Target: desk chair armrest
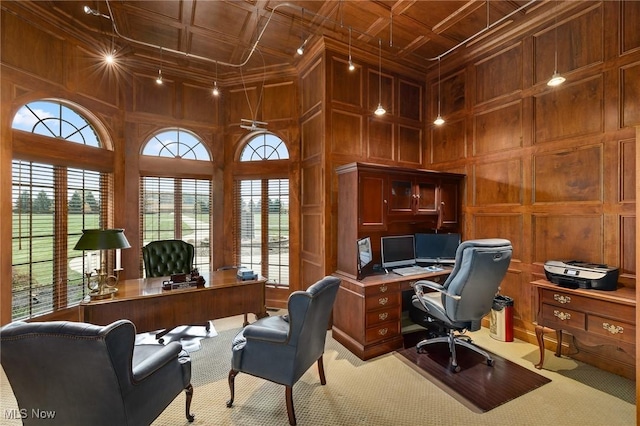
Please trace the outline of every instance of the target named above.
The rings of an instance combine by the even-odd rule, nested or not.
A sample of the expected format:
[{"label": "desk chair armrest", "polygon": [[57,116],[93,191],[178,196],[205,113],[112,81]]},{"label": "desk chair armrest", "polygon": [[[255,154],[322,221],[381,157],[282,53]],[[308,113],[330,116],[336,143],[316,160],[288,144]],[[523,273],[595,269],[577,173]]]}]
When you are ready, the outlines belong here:
[{"label": "desk chair armrest", "polygon": [[460,300],[462,296],[452,294],[446,291],[446,289],[441,285],[437,283],[431,281],[423,280],[419,280],[414,285],[414,291],[418,297],[423,297],[425,288],[429,289],[434,290],[446,296],[446,297],[450,297],[456,300]]},{"label": "desk chair armrest", "polygon": [[288,329],[278,328],[265,327],[253,325],[249,325],[245,327],[243,333],[244,337],[248,340],[264,341],[268,342],[277,343],[286,343],[288,336]]},{"label": "desk chair armrest", "polygon": [[132,368],[133,377],[134,381],[139,382],[143,380],[167,364],[174,361],[178,358],[178,354],[182,351],[182,345],[178,342],[171,342],[150,355]]}]

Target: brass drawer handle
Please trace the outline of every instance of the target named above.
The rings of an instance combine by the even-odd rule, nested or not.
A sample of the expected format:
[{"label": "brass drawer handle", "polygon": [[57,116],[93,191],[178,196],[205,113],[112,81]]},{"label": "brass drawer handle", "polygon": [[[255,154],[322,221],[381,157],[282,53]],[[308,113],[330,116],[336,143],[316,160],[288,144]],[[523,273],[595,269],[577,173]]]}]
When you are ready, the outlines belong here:
[{"label": "brass drawer handle", "polygon": [[554,310],[554,316],[558,318],[563,321],[572,319],[571,318],[571,315],[568,313],[563,312],[556,310]]},{"label": "brass drawer handle", "polygon": [[612,334],[622,334],[624,330],[623,326],[618,326],[604,322],[602,325],[605,330]]},{"label": "brass drawer handle", "polygon": [[383,297],[378,299],[380,305],[386,305],[388,303],[388,299],[387,297]]},{"label": "brass drawer handle", "polygon": [[562,304],[567,304],[571,302],[571,298],[568,296],[561,295],[557,294],[554,294],[554,300]]},{"label": "brass drawer handle", "polygon": [[384,284],[379,287],[379,291],[382,293],[386,292],[388,289],[388,287]]},{"label": "brass drawer handle", "polygon": [[388,331],[388,328],[378,329],[378,334],[382,336],[386,335]]},{"label": "brass drawer handle", "polygon": [[384,320],[388,318],[388,312],[384,312],[379,314],[379,318],[380,320]]}]

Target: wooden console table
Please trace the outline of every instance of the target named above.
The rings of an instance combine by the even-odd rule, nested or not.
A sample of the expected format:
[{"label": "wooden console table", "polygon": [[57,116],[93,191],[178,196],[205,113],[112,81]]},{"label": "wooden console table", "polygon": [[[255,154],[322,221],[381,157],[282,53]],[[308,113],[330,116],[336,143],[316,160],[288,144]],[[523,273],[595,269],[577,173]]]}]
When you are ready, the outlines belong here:
[{"label": "wooden console table", "polygon": [[537,323],[535,330],[540,352],[540,360],[534,367],[541,369],[544,362],[544,333],[555,330],[557,339],[556,356],[561,356],[562,336],[562,330],[566,331],[579,338],[588,345],[611,345],[618,351],[622,351],[635,360],[635,311],[636,303],[635,290],[628,288],[620,288],[615,291],[610,291],[575,289],[564,288],[545,280],[538,280],[531,283],[537,292],[538,307],[537,312]]},{"label": "wooden console table", "polygon": [[416,281],[424,279],[436,282],[443,282],[450,273],[452,268],[448,267],[442,271],[432,272],[408,276],[401,276],[395,273],[371,275],[359,281],[355,279],[339,273],[333,274],[342,280],[333,309],[333,338],[359,357],[364,360],[384,354],[403,347],[402,328],[402,291],[413,291],[413,286]]},{"label": "wooden console table", "polygon": [[235,270],[213,272],[203,276],[206,281],[205,287],[195,287],[180,289],[162,290],[162,282],[169,277],[124,280],[117,285],[119,291],[110,299],[91,301],[87,299],[80,304],[80,321],[101,325],[105,325],[120,319],[129,319],[135,324],[137,332],[145,332],[172,328],[181,325],[205,323],[210,320],[243,314],[247,323],[247,312],[255,313],[258,318],[266,315],[265,298],[265,277],[259,277],[255,280],[242,281],[237,278]]}]

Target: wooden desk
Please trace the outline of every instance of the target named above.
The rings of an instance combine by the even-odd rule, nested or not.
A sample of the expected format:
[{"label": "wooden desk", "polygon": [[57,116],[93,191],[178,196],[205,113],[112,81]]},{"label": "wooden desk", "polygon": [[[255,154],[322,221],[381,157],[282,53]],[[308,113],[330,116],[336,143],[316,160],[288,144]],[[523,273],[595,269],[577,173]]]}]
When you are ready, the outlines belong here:
[{"label": "wooden desk", "polygon": [[339,273],[333,274],[342,280],[333,309],[333,321],[332,336],[340,343],[363,360],[369,359],[403,347],[402,328],[402,291],[412,291],[415,282],[424,279],[442,283],[450,273],[452,268],[447,267],[443,271],[431,272],[408,276],[403,276],[393,273],[368,276],[359,281]]},{"label": "wooden desk", "polygon": [[620,288],[615,291],[607,291],[563,288],[544,279],[531,282],[537,292],[538,310],[535,330],[540,353],[540,360],[534,367],[541,369],[544,362],[544,333],[555,330],[557,341],[555,356],[561,356],[563,330],[572,334],[586,345],[594,347],[605,346],[610,347],[610,356],[605,359],[604,365],[597,366],[630,378],[634,377],[635,362],[627,362],[624,358],[635,360],[635,311],[636,303],[635,290],[628,288]]},{"label": "wooden desk", "polygon": [[204,276],[206,283],[204,287],[193,287],[184,289],[162,290],[162,282],[169,277],[124,280],[118,284],[118,292],[110,299],[89,301],[88,299],[80,303],[80,321],[101,325],[105,325],[120,319],[129,319],[135,324],[137,332],[145,332],[172,328],[182,325],[205,323],[210,320],[241,314],[245,314],[245,323],[247,312],[255,313],[258,318],[266,316],[265,297],[265,277],[259,277],[255,280],[242,281],[236,278],[236,270],[214,271]]}]

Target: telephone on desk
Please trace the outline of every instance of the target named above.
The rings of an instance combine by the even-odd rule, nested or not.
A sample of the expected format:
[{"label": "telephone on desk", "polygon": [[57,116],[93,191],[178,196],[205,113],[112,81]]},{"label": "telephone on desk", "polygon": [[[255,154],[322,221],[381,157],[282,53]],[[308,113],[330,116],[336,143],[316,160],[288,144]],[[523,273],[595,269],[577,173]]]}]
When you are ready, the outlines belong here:
[{"label": "telephone on desk", "polygon": [[186,288],[195,287],[203,287],[206,281],[203,277],[199,275],[198,269],[194,269],[188,274],[183,273],[181,274],[172,274],[169,280],[163,281],[162,290],[169,290]]}]

